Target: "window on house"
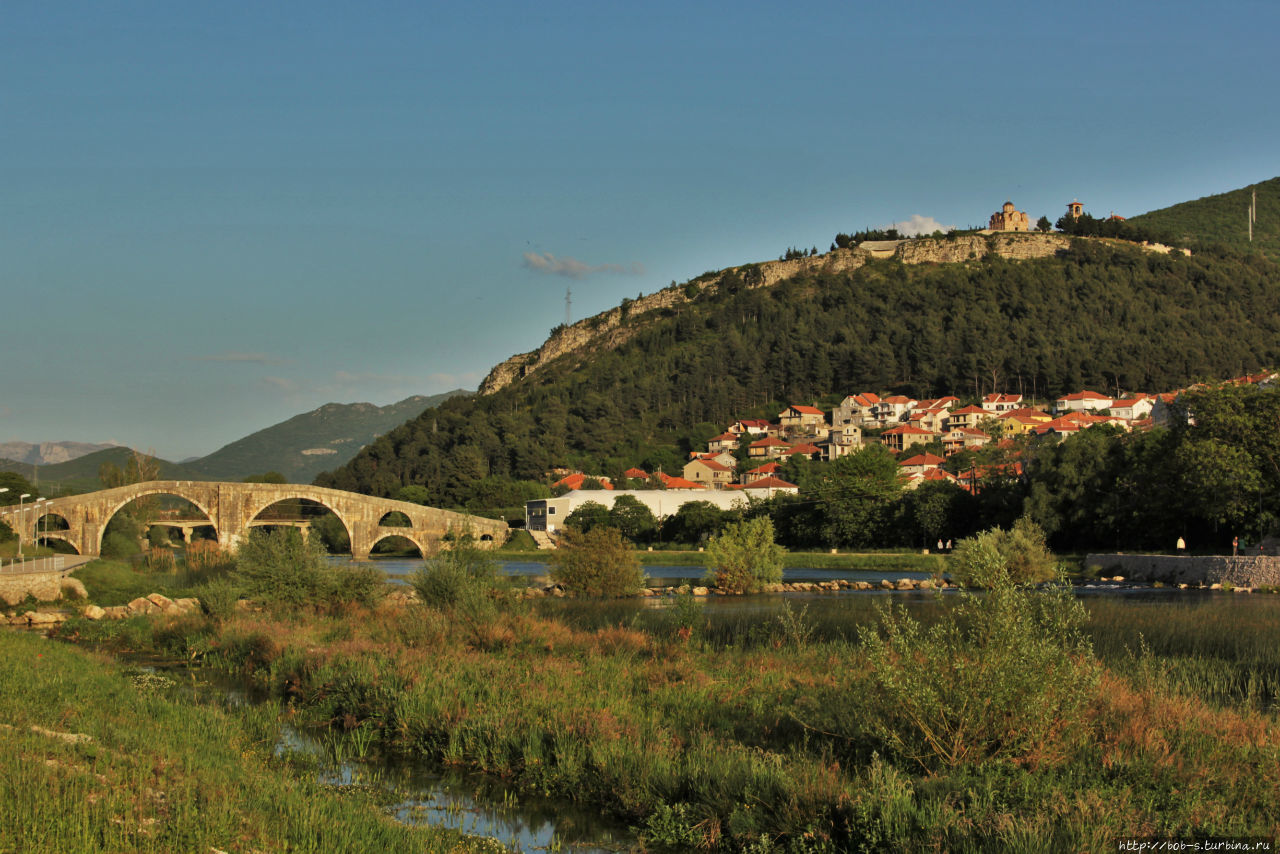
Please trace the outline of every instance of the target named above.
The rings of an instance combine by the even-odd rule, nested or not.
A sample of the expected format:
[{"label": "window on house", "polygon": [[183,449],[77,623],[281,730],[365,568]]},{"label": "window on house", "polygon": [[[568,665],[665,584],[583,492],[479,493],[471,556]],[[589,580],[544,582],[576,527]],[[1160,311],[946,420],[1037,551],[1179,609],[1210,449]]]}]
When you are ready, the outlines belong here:
[{"label": "window on house", "polygon": [[556,509],[555,507],[549,507],[547,510],[548,515],[555,515]]}]

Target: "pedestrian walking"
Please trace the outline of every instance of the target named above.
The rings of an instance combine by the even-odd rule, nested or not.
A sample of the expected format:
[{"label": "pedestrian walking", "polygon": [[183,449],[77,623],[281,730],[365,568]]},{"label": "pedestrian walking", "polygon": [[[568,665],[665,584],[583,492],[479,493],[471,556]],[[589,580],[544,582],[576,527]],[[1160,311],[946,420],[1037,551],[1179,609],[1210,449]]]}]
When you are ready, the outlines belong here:
[{"label": "pedestrian walking", "polygon": [[1178,552],[1184,552],[1186,549],[1186,544],[1184,538],[1180,536],[1177,539],[1176,544],[1176,548]]},{"label": "pedestrian walking", "polygon": [[1238,555],[1239,540],[1238,536],[1233,536],[1232,545],[1232,556],[1234,557]]}]

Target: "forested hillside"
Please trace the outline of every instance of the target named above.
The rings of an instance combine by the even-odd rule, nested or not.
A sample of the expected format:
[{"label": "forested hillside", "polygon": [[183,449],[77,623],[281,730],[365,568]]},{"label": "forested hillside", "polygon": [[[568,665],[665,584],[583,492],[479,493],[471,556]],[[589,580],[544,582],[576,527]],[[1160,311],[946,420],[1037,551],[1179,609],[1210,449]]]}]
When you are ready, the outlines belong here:
[{"label": "forested hillside", "polygon": [[[1243,249],[1254,249],[1280,255],[1280,177],[1239,189],[1175,205],[1130,218],[1127,222],[1138,227],[1164,233],[1180,245],[1204,246],[1219,243]],[[1253,225],[1253,243],[1249,243],[1249,233],[1246,215],[1255,191],[1257,199],[1256,221]]]},{"label": "forested hillside", "polygon": [[283,474],[288,482],[307,483],[322,471],[347,462],[369,441],[414,417],[427,408],[467,392],[456,390],[429,397],[417,395],[383,407],[367,403],[340,404],[330,403],[239,439],[202,458],[188,463],[188,467],[210,480],[241,479],[247,476],[273,471]]},{"label": "forested hillside", "polygon": [[768,288],[706,288],[690,303],[626,320],[635,333],[617,349],[574,352],[490,396],[446,402],[370,444],[349,464],[316,480],[320,484],[391,496],[406,484],[424,484],[439,505],[506,506],[511,478],[541,480],[554,465],[608,473],[633,465],[682,465],[685,452],[738,416],[775,415],[785,404],[862,390],[890,390],[918,396],[1014,391],[1045,397],[1090,387],[1100,390],[1165,391],[1198,379],[1226,377],[1280,362],[1280,265],[1265,256],[1222,252],[1164,255],[1110,242],[1078,240],[1056,257],[1029,262],[992,258],[964,263],[908,265],[886,259],[840,274],[806,273]]}]

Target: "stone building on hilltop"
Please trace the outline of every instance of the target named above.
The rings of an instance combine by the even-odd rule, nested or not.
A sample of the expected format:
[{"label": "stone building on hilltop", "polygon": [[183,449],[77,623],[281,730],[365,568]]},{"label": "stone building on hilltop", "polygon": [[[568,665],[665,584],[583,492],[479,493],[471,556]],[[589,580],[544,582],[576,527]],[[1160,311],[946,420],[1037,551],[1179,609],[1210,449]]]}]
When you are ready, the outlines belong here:
[{"label": "stone building on hilltop", "polygon": [[1023,211],[1017,211],[1012,201],[1006,201],[1001,210],[991,215],[989,223],[989,231],[1030,231],[1029,216]]}]

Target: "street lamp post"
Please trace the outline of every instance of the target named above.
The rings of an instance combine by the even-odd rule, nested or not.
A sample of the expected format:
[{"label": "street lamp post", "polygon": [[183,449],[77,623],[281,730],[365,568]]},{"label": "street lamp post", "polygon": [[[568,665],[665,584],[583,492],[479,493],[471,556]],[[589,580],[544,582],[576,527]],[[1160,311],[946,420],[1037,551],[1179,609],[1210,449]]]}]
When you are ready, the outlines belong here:
[{"label": "street lamp post", "polygon": [[[6,488],[0,488],[0,494],[6,493],[9,492],[9,488],[5,487]],[[0,567],[2,567],[2,559],[0,559]]]},{"label": "street lamp post", "polygon": [[19,496],[19,515],[18,548],[17,557],[22,560],[22,528],[24,521],[24,516],[23,501],[32,496],[28,493],[24,493]]}]

